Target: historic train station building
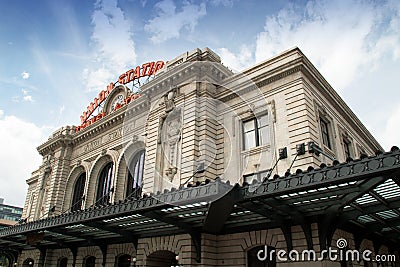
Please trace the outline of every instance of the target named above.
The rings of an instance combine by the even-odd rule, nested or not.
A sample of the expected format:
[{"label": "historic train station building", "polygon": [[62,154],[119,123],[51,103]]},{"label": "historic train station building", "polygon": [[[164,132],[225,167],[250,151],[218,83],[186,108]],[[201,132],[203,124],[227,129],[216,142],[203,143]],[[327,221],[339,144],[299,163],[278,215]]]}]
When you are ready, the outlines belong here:
[{"label": "historic train station building", "polygon": [[[400,151],[396,146],[386,153],[346,104],[302,52],[296,47],[236,74],[221,63],[220,57],[206,47],[185,53],[167,62],[159,61],[146,63],[116,76],[118,81],[105,86],[83,112],[78,126],[66,126],[56,131],[38,149],[44,161],[27,181],[29,186],[21,222],[17,225],[0,230],[0,254],[10,266],[137,266],[159,267],[182,266],[214,267],[305,266],[400,266]],[[366,257],[351,259],[342,256],[356,252],[371,252]],[[335,250],[337,258],[327,254]]]}]

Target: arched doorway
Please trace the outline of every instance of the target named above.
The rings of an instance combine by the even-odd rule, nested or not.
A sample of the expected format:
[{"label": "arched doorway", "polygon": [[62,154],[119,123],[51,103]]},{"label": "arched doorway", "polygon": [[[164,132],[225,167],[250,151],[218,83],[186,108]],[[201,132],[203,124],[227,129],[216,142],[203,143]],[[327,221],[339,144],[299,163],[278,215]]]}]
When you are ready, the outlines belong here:
[{"label": "arched doorway", "polygon": [[147,262],[146,266],[149,267],[167,267],[176,266],[178,265],[177,256],[176,254],[170,251],[164,250],[160,250],[162,251],[157,251],[151,254],[147,257]]},{"label": "arched doorway", "polygon": [[116,258],[116,262],[115,266],[118,267],[129,267],[131,263],[131,256],[126,254],[122,254],[124,255],[121,255]]},{"label": "arched doorway", "polygon": [[58,267],[67,267],[68,259],[65,257],[61,258],[58,260]]},{"label": "arched doorway", "polygon": [[83,266],[86,267],[95,267],[95,263],[96,259],[94,256],[90,256],[86,258],[85,257],[84,264]]},{"label": "arched doorway", "polygon": [[22,267],[33,267],[34,265],[34,260],[30,258],[28,258],[25,260],[24,261],[22,265]]},{"label": "arched doorway", "polygon": [[10,262],[11,262],[9,257],[8,256],[4,254],[0,254],[0,267],[8,267],[10,266]]}]

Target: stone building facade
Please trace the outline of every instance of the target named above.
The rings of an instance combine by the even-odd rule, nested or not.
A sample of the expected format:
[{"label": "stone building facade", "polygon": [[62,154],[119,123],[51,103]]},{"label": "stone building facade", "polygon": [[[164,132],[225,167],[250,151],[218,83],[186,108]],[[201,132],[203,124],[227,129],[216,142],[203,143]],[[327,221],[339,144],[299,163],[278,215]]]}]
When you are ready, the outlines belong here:
[{"label": "stone building facade", "polygon": [[[110,91],[101,108],[105,116],[80,129],[68,125],[53,133],[46,142],[37,148],[44,161],[27,181],[29,187],[22,217],[27,224],[57,218],[118,203],[181,190],[212,183],[248,186],[248,192],[257,192],[259,184],[279,176],[288,177],[299,169],[316,168],[325,165],[333,167],[336,161],[343,162],[373,154],[382,148],[340,97],[301,51],[296,47],[236,74],[221,63],[219,56],[207,48],[188,52],[166,63],[155,78],[140,86],[140,96],[121,83]],[[241,218],[236,228],[214,222],[213,218],[224,215],[224,211],[219,208],[202,213],[205,232],[194,234],[190,231],[163,234],[161,227],[159,234],[142,234],[135,242],[115,243],[111,241],[104,247],[95,242],[73,248],[66,246],[44,248],[39,245],[21,251],[17,260],[20,266],[88,266],[169,266],[174,265],[197,266],[342,266],[349,263],[336,261],[308,262],[285,262],[274,259],[260,263],[255,260],[258,251],[265,246],[269,248],[300,251],[312,247],[322,251],[321,224],[316,221],[284,227],[277,221],[251,224],[253,208],[249,205],[247,210],[232,212],[225,216]],[[335,244],[338,239],[346,237],[350,248],[358,247],[389,254],[390,247],[383,245],[377,248],[372,239],[364,238],[360,244],[350,230],[337,228],[331,235],[331,243]],[[225,192],[192,207],[188,204],[172,205],[169,209],[188,209],[189,213],[179,215],[190,217],[190,211],[201,205],[210,206],[225,197]],[[147,222],[156,224],[157,220],[172,225],[176,222],[147,213],[137,214],[148,218]],[[86,223],[93,228],[113,232],[107,223],[113,219]],[[116,230],[120,235],[129,234],[129,222]],[[353,266],[371,266],[361,262],[353,262]],[[58,235],[68,236],[68,232],[57,231]],[[72,229],[82,224],[74,224],[64,228]],[[252,191],[249,185],[255,185]]]}]

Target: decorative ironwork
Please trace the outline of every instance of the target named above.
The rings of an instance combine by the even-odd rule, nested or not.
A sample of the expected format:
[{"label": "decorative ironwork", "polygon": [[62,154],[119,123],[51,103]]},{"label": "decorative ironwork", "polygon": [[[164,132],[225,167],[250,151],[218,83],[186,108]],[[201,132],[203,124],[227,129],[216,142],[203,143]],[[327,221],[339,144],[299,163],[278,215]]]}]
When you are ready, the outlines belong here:
[{"label": "decorative ironwork", "polygon": [[[251,230],[271,228],[281,228],[285,236],[287,246],[292,247],[290,227],[294,225],[300,225],[304,232],[309,250],[313,247],[310,224],[317,223],[321,248],[329,246],[335,229],[348,229],[355,233],[369,232],[368,238],[379,240],[391,247],[398,247],[400,243],[400,196],[400,151],[394,148],[393,151],[340,164],[336,162],[333,166],[322,166],[318,169],[309,168],[307,172],[298,171],[294,174],[289,174],[249,185],[233,186],[218,179],[199,186],[167,190],[150,196],[146,195],[139,199],[128,199],[115,203],[55,216],[32,222],[24,223],[0,230],[0,248],[24,249],[30,247],[26,242],[26,236],[33,234],[43,235],[43,239],[32,245],[36,247],[48,248],[72,247],[82,245],[97,245],[103,242],[110,244],[114,242],[132,242],[137,245],[138,239],[144,237],[177,234],[189,234],[196,250],[196,259],[201,260],[201,233],[221,234]],[[363,236],[357,236],[359,244]]]}]

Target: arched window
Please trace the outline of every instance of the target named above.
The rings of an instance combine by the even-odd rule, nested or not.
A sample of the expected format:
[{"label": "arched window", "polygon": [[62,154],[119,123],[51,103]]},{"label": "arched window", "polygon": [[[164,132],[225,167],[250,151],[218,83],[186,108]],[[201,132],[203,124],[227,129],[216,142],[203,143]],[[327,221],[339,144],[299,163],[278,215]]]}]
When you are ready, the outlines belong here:
[{"label": "arched window", "polygon": [[66,257],[62,257],[64,258],[60,258],[58,261],[58,265],[56,266],[61,267],[67,267],[68,259]]},{"label": "arched window", "polygon": [[111,187],[112,176],[113,168],[113,164],[114,163],[110,162],[103,168],[101,172],[98,180],[98,184],[97,188],[98,188],[97,192],[95,205],[101,205],[108,204],[110,201],[110,194],[112,190]]},{"label": "arched window", "polygon": [[83,201],[84,193],[86,178],[86,173],[82,173],[77,180],[75,184],[74,189],[72,201],[71,206],[71,211],[74,211],[81,210],[83,205]]},{"label": "arched window", "polygon": [[126,254],[124,254],[117,257],[116,261],[116,265],[114,266],[119,267],[129,267],[131,263],[131,256]]},{"label": "arched window", "polygon": [[83,266],[86,267],[95,267],[95,263],[96,259],[94,256],[90,256],[86,258],[85,258]]},{"label": "arched window", "polygon": [[127,171],[128,174],[127,181],[126,198],[131,197],[135,198],[139,198],[141,196],[143,181],[144,164],[145,156],[145,150],[141,150],[134,156],[130,162],[129,167]]},{"label": "arched window", "polygon": [[270,246],[258,246],[251,249],[247,252],[248,267],[276,267],[276,253],[275,248],[274,248]]}]

